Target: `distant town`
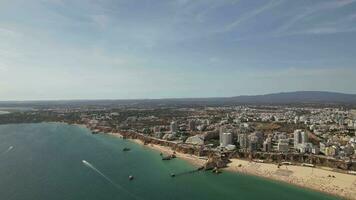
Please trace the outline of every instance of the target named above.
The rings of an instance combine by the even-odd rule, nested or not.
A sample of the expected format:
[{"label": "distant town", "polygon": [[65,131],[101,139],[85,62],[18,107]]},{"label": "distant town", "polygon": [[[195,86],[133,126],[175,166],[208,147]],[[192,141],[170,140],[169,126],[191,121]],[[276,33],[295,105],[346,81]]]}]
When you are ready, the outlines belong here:
[{"label": "distant town", "polygon": [[102,133],[108,133],[131,139],[138,139],[147,144],[156,144],[169,147],[178,152],[194,155],[203,158],[215,158],[205,167],[214,168],[222,168],[228,163],[230,158],[240,158],[257,162],[276,163],[280,165],[300,165],[308,167],[323,166],[332,168],[341,172],[354,174],[356,170],[356,109],[339,106],[327,107],[323,106],[261,105],[209,106],[136,106],[108,106],[92,105],[80,106],[52,105],[23,110],[19,109],[4,113],[0,117],[0,124],[16,123],[60,122],[85,125],[93,134]]}]

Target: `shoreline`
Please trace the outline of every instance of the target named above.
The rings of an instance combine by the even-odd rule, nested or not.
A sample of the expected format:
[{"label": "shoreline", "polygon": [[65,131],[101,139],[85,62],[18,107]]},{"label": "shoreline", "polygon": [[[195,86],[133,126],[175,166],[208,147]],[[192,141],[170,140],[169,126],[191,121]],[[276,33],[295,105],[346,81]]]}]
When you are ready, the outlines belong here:
[{"label": "shoreline", "polygon": [[[173,154],[173,152],[175,152],[176,156],[181,159],[186,161],[195,166],[200,167],[205,164],[206,160],[200,159],[200,158],[196,156],[173,151],[170,147],[163,146],[155,144],[150,144],[144,145],[144,144],[141,140],[137,139],[126,139],[128,140],[140,145],[141,145],[149,149],[150,149],[169,155]],[[123,136],[118,133],[113,133],[109,132],[111,133],[104,133],[106,134],[121,138]]]},{"label": "shoreline", "polygon": [[[233,173],[237,173],[264,178],[282,183],[286,183],[301,188],[335,196],[336,197],[344,199],[356,200],[356,176],[332,171],[330,170],[319,168],[314,168],[292,165],[286,166],[284,165],[277,169],[277,164],[269,163],[260,163],[239,159],[230,159],[231,162],[223,170]],[[144,145],[143,141],[136,139],[126,139],[150,149],[155,150],[164,154],[171,154],[174,152],[170,147],[153,144]],[[195,166],[199,167],[205,164],[206,160],[203,160],[198,157],[193,155],[176,152],[176,157],[186,161]],[[103,134],[111,135],[115,137],[124,138],[120,133],[107,132]],[[72,124],[86,129],[91,129],[84,124]],[[336,177],[327,177],[330,175]]]},{"label": "shoreline", "polygon": [[186,161],[195,166],[200,167],[205,164],[206,161],[198,158],[198,157],[191,155],[178,152],[173,151],[171,148],[158,145],[154,144],[150,144],[144,145],[144,144],[141,140],[135,139],[129,139],[129,140],[141,145],[143,145],[148,148],[162,153],[165,154],[170,155],[174,153],[172,152],[174,152],[178,159],[179,158]]},{"label": "shoreline", "polygon": [[[225,170],[230,172],[251,175],[264,178],[275,181],[287,183],[291,185],[335,196],[340,198],[347,199],[356,200],[356,176],[352,175],[335,172],[320,168],[312,168],[293,165],[286,166],[284,165],[277,169],[277,164],[267,163],[260,163],[252,162],[240,159],[230,159],[231,161],[228,166]],[[329,175],[336,177],[329,177]]]},{"label": "shoreline", "polygon": [[[356,176],[332,171],[327,169],[306,167],[294,165],[290,165],[288,166],[284,165],[277,169],[277,164],[269,163],[260,163],[239,159],[230,159],[231,162],[226,166],[228,167],[221,169],[232,173],[237,173],[264,178],[282,183],[286,183],[301,188],[335,196],[336,197],[344,199],[356,200]],[[129,139],[128,140],[165,154],[172,154],[174,151],[169,147],[152,144],[145,145],[140,139]],[[176,152],[177,157],[186,161],[195,166],[202,166],[206,161],[198,158],[200,157]],[[107,134],[122,138],[122,136],[118,133],[105,133]],[[329,175],[335,177],[328,177]]]}]

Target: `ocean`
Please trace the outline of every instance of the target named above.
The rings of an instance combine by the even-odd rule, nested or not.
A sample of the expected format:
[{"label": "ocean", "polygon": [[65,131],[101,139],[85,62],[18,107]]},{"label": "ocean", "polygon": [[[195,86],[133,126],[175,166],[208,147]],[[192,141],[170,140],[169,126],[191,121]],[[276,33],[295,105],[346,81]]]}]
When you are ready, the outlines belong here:
[{"label": "ocean", "polygon": [[[328,195],[282,183],[262,178],[240,174],[227,172],[217,175],[207,171],[171,177],[171,173],[179,174],[197,168],[183,160],[177,159],[162,162],[159,152],[138,144],[112,136],[103,134],[92,135],[90,131],[84,127],[54,123],[41,123],[39,124],[26,124],[0,125],[0,200],[111,200],[115,199],[126,200],[132,199],[143,200],[171,200],[180,199],[185,200],[196,199],[213,200],[230,199],[243,200],[247,199],[298,200],[338,199]],[[132,151],[125,152],[121,150],[127,146]],[[133,181],[128,180],[130,175],[135,176]]]}]

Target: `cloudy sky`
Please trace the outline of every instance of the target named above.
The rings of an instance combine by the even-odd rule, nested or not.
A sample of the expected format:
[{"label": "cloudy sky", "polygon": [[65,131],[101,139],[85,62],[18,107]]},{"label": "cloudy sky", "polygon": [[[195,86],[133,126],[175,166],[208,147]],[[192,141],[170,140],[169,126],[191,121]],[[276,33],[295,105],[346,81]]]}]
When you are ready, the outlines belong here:
[{"label": "cloudy sky", "polygon": [[103,99],[230,96],[246,94],[260,94],[285,91],[310,90],[321,90],[356,93],[356,0],[350,0],[201,0],[0,0],[0,100],[71,99]]}]

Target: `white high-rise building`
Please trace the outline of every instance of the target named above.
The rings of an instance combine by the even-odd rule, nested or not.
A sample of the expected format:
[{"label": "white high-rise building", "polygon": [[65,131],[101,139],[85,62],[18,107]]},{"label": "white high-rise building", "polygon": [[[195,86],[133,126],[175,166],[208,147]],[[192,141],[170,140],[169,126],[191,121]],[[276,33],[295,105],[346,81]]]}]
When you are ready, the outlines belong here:
[{"label": "white high-rise building", "polygon": [[232,143],[233,136],[232,133],[224,133],[220,134],[220,146],[222,147],[226,147],[227,145],[231,145]]},{"label": "white high-rise building", "polygon": [[247,134],[238,134],[238,139],[239,145],[241,149],[246,149],[248,146],[248,138]]},{"label": "white high-rise building", "polygon": [[272,148],[271,138],[267,138],[263,143],[263,151],[266,152],[270,152]]},{"label": "white high-rise building", "polygon": [[300,130],[295,130],[294,133],[294,148],[298,148],[301,144],[304,144],[308,143],[308,133]]},{"label": "white high-rise building", "polygon": [[262,147],[264,141],[263,138],[263,133],[261,132],[255,132],[251,134],[251,135],[256,137],[257,139],[257,145],[258,147]]},{"label": "white high-rise building", "polygon": [[250,152],[257,151],[259,147],[258,144],[258,137],[252,134],[248,136],[248,149]]},{"label": "white high-rise building", "polygon": [[170,125],[170,129],[172,133],[174,133],[178,131],[178,126],[176,122],[174,121],[172,121]]},{"label": "white high-rise building", "polygon": [[308,142],[308,133],[306,132],[301,132],[301,143],[304,144]]},{"label": "white high-rise building", "polygon": [[294,147],[297,148],[298,146],[302,141],[302,134],[301,136],[302,131],[300,130],[295,130],[294,133]]}]

